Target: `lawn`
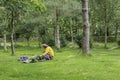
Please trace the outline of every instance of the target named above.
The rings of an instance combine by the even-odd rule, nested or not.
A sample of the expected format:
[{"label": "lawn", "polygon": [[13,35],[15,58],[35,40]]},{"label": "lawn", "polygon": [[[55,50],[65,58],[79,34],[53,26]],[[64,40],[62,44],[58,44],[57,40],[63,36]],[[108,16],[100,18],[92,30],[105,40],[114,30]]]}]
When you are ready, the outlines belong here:
[{"label": "lawn", "polygon": [[107,49],[101,48],[97,48],[95,47],[91,49],[91,52],[92,56],[83,56],[78,49],[79,48],[64,48],[59,52],[57,52],[54,48],[55,52],[55,59],[52,61],[41,62],[26,64],[23,63],[18,61],[17,60],[19,56],[30,56],[28,57],[35,55],[42,54],[42,50],[41,48],[33,47],[20,47],[20,46],[16,48],[16,54],[15,56],[11,56],[10,49],[8,52],[4,52],[1,48],[0,51],[0,80],[119,80],[120,78],[120,49],[109,50]]}]

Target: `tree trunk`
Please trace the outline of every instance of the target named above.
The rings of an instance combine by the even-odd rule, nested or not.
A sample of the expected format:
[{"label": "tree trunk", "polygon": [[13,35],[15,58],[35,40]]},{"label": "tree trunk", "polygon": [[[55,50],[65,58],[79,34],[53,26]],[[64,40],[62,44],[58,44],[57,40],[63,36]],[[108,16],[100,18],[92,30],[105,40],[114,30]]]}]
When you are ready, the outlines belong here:
[{"label": "tree trunk", "polygon": [[3,33],[4,41],[4,51],[7,51],[7,46],[6,35],[6,31],[5,29]]},{"label": "tree trunk", "polygon": [[115,38],[117,42],[118,36],[118,26],[116,26],[115,31]]},{"label": "tree trunk", "polygon": [[86,55],[90,54],[89,50],[90,48],[89,42],[90,30],[89,22],[88,9],[88,0],[82,0],[82,9],[83,23],[83,43],[82,48],[83,54],[87,54]]},{"label": "tree trunk", "polygon": [[59,11],[56,7],[56,20],[55,24],[56,22],[55,27],[55,45],[57,48],[59,52],[60,49],[60,41],[59,28],[58,19],[59,15]]},{"label": "tree trunk", "polygon": [[13,10],[12,12],[11,21],[11,27],[10,25],[11,29],[11,45],[12,55],[16,54],[15,53],[14,44],[14,21],[13,16],[14,18],[13,14]]},{"label": "tree trunk", "polygon": [[105,21],[105,43],[104,47],[107,48],[107,25]]},{"label": "tree trunk", "polygon": [[105,42],[104,47],[107,48],[107,31],[108,33],[107,29],[107,25],[108,27],[107,22],[107,15],[106,4],[105,7],[105,22],[104,20],[105,28]]},{"label": "tree trunk", "polygon": [[73,36],[73,30],[72,23],[72,19],[70,17],[70,30],[71,38],[71,42],[73,42],[74,41]]}]

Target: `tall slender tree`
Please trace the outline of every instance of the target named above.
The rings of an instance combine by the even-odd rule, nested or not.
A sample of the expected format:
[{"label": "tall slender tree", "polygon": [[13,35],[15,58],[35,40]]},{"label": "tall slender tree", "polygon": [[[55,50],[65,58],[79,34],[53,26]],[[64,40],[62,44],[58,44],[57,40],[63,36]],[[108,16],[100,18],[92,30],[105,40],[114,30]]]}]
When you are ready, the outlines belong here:
[{"label": "tall slender tree", "polygon": [[59,18],[59,10],[56,6],[56,13],[55,26],[55,45],[57,48],[59,52],[60,49],[60,40],[59,27],[59,20],[58,22]]},{"label": "tall slender tree", "polygon": [[3,38],[3,42],[4,46],[3,44],[4,50],[5,51],[7,51],[7,44],[6,37],[7,29],[6,31],[8,23],[7,18],[7,14],[4,7],[0,7],[0,23],[1,21],[0,28],[1,33],[2,31]]},{"label": "tall slender tree", "polygon": [[82,2],[82,11],[83,15],[82,13],[83,19],[83,43],[82,50],[84,54],[90,54],[90,50],[89,52],[90,47],[89,43],[90,39],[89,41],[90,29],[89,21],[88,10],[88,0],[81,0]]}]

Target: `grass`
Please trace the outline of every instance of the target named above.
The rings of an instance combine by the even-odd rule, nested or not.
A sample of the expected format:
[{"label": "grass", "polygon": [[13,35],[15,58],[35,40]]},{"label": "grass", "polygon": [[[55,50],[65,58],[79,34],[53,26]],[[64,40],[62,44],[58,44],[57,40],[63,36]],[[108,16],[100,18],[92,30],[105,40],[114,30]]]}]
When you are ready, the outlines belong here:
[{"label": "grass", "polygon": [[20,56],[31,56],[35,55],[42,54],[42,50],[41,48],[33,47],[17,47],[16,50],[16,54],[15,56],[11,56],[10,49],[8,52],[4,52],[1,48],[0,51],[0,80],[119,80],[120,78],[120,49],[108,50],[109,49],[99,48],[95,48],[91,49],[91,52],[92,56],[84,56],[80,53],[77,53],[80,51],[76,48],[64,48],[60,51],[62,52],[57,52],[54,48],[55,52],[55,59],[52,61],[41,62],[28,64],[25,64],[16,60]]}]

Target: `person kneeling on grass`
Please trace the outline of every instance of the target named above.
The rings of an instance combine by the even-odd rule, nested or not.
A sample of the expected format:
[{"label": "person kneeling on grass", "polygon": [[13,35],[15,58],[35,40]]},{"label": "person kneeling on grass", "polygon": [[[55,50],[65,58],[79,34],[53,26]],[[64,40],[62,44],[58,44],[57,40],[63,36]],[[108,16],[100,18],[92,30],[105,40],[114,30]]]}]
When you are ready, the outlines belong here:
[{"label": "person kneeling on grass", "polygon": [[40,61],[53,60],[54,56],[54,52],[52,48],[46,44],[42,44],[42,46],[44,49],[44,53],[42,55],[36,56],[31,57],[29,60],[24,61],[24,63],[32,63]]},{"label": "person kneeling on grass", "polygon": [[45,57],[46,60],[53,60],[54,54],[54,52],[52,48],[46,44],[42,44],[43,49],[44,47],[44,52],[42,56]]}]

